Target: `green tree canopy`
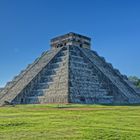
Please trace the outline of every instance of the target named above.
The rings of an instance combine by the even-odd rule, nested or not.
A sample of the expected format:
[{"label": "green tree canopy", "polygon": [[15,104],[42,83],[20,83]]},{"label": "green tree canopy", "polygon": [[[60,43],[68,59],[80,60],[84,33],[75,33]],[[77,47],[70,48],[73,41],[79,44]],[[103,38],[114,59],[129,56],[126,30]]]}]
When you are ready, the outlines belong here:
[{"label": "green tree canopy", "polygon": [[140,87],[140,78],[139,78],[136,76],[131,76],[130,75],[129,80],[135,84],[133,85],[137,85],[135,86]]}]

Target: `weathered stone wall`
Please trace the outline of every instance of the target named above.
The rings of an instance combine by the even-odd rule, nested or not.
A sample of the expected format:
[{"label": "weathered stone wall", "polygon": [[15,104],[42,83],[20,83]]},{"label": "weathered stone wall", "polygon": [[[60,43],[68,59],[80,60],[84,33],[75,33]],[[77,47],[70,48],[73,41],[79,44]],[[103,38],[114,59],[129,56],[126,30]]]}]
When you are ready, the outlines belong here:
[{"label": "weathered stone wall", "polygon": [[25,87],[29,85],[29,84],[36,76],[50,61],[61,49],[60,47],[59,49],[58,49],[51,51],[45,53],[31,65],[28,66],[26,70],[22,71],[19,75],[14,78],[13,81],[7,84],[4,90],[2,90],[0,98],[0,103],[1,105],[4,104],[5,101],[11,102],[16,96],[20,94]]},{"label": "weathered stone wall", "polygon": [[[128,103],[140,103],[140,96],[136,93],[138,92],[135,92],[134,88],[133,88],[128,84],[126,77],[120,74],[119,70],[113,68],[111,64],[107,63],[104,58],[100,57],[96,52],[86,49],[80,48],[78,46],[79,50],[81,50],[85,56],[86,57],[91,61],[92,65],[95,65],[98,69],[98,71],[102,72],[106,78],[108,78],[111,83],[117,88],[115,98],[115,102],[120,101],[120,103],[124,103],[124,101],[126,101]],[[122,98],[118,96],[123,95],[126,99],[126,100],[122,100]],[[118,91],[120,92],[117,92]]]},{"label": "weathered stone wall", "polygon": [[[113,103],[114,99],[112,95],[110,93],[114,91],[110,88],[107,87],[109,86],[105,83],[107,82],[112,86],[107,79],[105,79],[103,74],[97,70],[97,68],[93,66],[89,60],[85,57],[83,55],[77,47],[70,47],[70,57],[69,74],[70,72],[69,85],[70,83],[69,89],[70,95],[69,93],[70,102],[75,103],[85,103],[89,104],[98,103],[104,103],[108,104]],[[103,82],[104,80],[104,84]]]},{"label": "weathered stone wall", "polygon": [[14,103],[22,103],[26,104],[39,103],[67,103],[68,101],[68,62],[67,64],[68,60],[67,47],[65,47],[52,59],[50,63],[43,68],[40,72],[31,82],[22,92],[19,96],[17,96],[13,102]]}]

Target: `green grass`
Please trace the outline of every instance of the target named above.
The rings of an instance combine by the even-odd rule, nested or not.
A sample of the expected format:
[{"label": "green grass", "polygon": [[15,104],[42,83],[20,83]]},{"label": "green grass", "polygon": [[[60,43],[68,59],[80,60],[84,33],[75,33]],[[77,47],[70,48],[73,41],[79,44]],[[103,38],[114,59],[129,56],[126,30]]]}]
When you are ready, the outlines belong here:
[{"label": "green grass", "polygon": [[20,105],[13,107],[0,107],[0,140],[140,140],[140,106],[112,106],[90,105],[82,105],[73,104],[69,105]]}]

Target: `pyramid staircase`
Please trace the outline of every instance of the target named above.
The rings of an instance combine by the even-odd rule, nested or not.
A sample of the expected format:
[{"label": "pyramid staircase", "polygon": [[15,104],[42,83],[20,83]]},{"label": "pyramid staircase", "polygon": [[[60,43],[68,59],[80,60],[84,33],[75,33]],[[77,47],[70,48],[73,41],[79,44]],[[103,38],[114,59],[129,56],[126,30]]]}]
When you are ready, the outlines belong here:
[{"label": "pyramid staircase", "polygon": [[[0,92],[0,105],[4,104],[5,101],[10,102],[11,102],[15,103],[15,100],[20,97],[20,98],[17,103],[22,103],[23,98],[24,94],[28,94],[33,87],[37,84],[40,77],[40,73],[44,68],[46,66],[50,64],[50,60],[51,62],[56,55],[62,50],[62,48],[58,48],[58,49],[48,51],[42,54],[41,57],[37,58],[33,64],[29,65],[28,66],[25,70],[21,71],[22,72],[11,81],[12,82],[7,83],[7,84],[4,89]],[[21,94],[22,96],[20,96]]]},{"label": "pyramid staircase", "polygon": [[[27,94],[22,97],[22,103],[38,104],[41,103],[54,103],[52,102],[59,103],[66,103],[68,102],[67,98],[68,94],[68,88],[67,90],[68,85],[68,81],[67,60],[67,49],[66,51],[64,47],[50,62],[40,73],[41,74],[37,77],[38,81]],[[13,101],[16,103],[19,101],[20,96]]]},{"label": "pyramid staircase", "polygon": [[[104,75],[104,77],[105,75],[107,79],[108,78],[111,83],[119,90],[119,94],[121,94],[126,98],[127,102],[132,103],[139,103],[139,100],[140,94],[137,92],[135,90],[130,84],[127,78],[125,77],[127,76],[121,75],[122,74],[118,71],[120,70],[114,69],[112,65],[106,62],[104,58],[99,56],[95,51],[91,51],[91,50],[89,51],[88,49],[78,48],[85,54],[83,55],[87,56],[92,63],[93,64],[98,68],[98,71],[101,71]],[[116,97],[119,97],[117,94]],[[121,99],[120,100],[121,102]]]},{"label": "pyramid staircase", "polygon": [[[104,104],[135,104],[140,103],[140,95],[139,90],[135,89],[134,85],[132,85],[124,75],[121,75],[119,71],[113,68],[111,64],[106,62],[104,58],[99,56],[95,51],[91,51],[88,47],[88,42],[83,43],[83,39],[90,41],[87,37],[86,37],[72,33],[52,40],[53,44],[52,43],[53,48],[51,50],[44,53],[32,64],[30,65],[10,82],[6,85],[4,89],[1,89],[0,94],[0,105],[2,105],[6,102],[17,104],[33,104],[56,103],[69,103]],[[81,46],[81,42],[79,40],[73,43],[73,39],[72,41],[69,37],[73,38],[75,36],[81,39],[83,46]],[[60,44],[61,41],[65,44]],[[66,44],[65,39],[67,42]]]}]

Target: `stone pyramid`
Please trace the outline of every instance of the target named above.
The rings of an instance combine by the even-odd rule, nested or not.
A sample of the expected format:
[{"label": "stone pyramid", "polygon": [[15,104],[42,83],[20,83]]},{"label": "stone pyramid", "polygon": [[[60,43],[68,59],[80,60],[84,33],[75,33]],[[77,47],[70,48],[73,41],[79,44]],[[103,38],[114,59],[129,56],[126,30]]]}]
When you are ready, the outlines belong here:
[{"label": "stone pyramid", "polygon": [[140,94],[127,78],[126,76],[120,74],[118,70],[113,68],[111,64],[106,62],[104,58],[99,56],[96,52],[90,49],[90,43],[91,39],[85,36],[73,33],[68,33],[68,34],[61,36],[55,38],[51,40],[51,48],[49,51],[45,52],[30,65],[17,76],[10,82],[8,82],[5,88],[1,89],[0,94],[0,106],[6,103],[19,104],[35,104],[58,103],[69,103],[100,104],[133,104],[140,103]]}]

